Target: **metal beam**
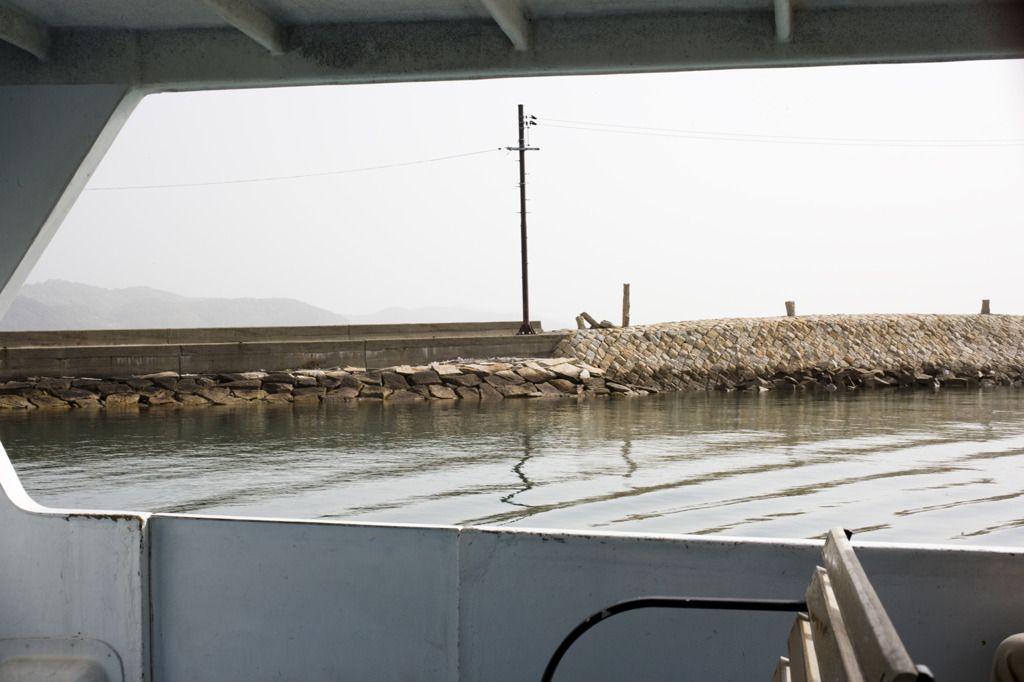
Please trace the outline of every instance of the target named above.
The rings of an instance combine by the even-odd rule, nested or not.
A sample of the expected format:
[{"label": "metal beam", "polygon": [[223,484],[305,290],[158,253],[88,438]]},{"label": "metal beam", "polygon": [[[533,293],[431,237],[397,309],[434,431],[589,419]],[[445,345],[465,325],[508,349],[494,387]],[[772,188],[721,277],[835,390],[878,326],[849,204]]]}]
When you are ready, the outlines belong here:
[{"label": "metal beam", "polygon": [[480,0],[484,7],[510,40],[517,51],[525,51],[529,49],[529,23],[522,0]]},{"label": "metal beam", "polygon": [[16,46],[32,54],[40,60],[45,60],[48,56],[51,40],[49,27],[30,14],[8,3],[4,0],[0,0],[0,40]]},{"label": "metal beam", "polygon": [[240,31],[275,55],[284,54],[287,50],[286,29],[251,0],[205,0],[205,2],[221,16]]},{"label": "metal beam", "polygon": [[45,63],[10,45],[0,42],[0,85],[132,83],[146,92],[248,87],[414,81],[741,68],[1024,58],[1024,2],[978,2],[967,4],[913,4],[900,8],[861,3],[821,10],[810,3],[798,7],[799,30],[787,44],[770,37],[772,5],[746,12],[689,12],[530,19],[530,52],[513,51],[490,17],[449,21],[291,25],[288,29],[288,53],[276,56],[254,47],[251,39],[232,27],[145,31],[90,29],[61,29]]},{"label": "metal beam", "polygon": [[143,95],[127,85],[102,85],[52,86],[41,85],[30,87],[0,87],[0,148],[3,160],[0,164],[0,222],[3,244],[0,254],[0,317],[6,311],[17,291],[28,275],[90,178],[99,162]]},{"label": "metal beam", "polygon": [[786,43],[790,41],[792,33],[792,17],[793,13],[792,4],[792,0],[774,0],[774,10],[776,34],[777,41],[780,43]]}]

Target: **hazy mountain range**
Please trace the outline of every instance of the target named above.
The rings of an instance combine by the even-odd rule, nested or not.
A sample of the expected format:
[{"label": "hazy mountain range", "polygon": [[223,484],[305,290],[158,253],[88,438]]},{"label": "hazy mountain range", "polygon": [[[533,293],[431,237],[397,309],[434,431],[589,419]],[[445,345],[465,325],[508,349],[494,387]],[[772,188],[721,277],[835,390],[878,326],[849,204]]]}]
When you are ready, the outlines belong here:
[{"label": "hazy mountain range", "polygon": [[0,320],[0,331],[93,329],[199,328],[208,327],[291,326],[468,321],[493,321],[501,318],[483,312],[448,308],[429,308],[415,309],[389,308],[370,315],[344,316],[291,298],[239,299],[187,297],[148,287],[110,289],[59,280],[50,280],[42,283],[24,285],[7,312]]}]

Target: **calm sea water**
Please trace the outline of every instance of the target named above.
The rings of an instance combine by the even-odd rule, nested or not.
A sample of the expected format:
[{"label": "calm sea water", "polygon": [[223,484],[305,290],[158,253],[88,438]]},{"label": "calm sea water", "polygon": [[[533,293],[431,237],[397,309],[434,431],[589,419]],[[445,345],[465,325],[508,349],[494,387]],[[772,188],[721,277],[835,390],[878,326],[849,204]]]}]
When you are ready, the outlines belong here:
[{"label": "calm sea water", "polygon": [[425,405],[360,404],[304,407],[276,406],[171,410],[0,413],[0,437],[29,494],[41,504],[58,507],[361,521],[459,524],[784,537],[816,537],[835,524],[861,532],[864,539],[1024,546],[1024,390],[992,389],[983,391],[870,391],[849,393],[671,394],[632,399],[573,401],[435,402]]}]

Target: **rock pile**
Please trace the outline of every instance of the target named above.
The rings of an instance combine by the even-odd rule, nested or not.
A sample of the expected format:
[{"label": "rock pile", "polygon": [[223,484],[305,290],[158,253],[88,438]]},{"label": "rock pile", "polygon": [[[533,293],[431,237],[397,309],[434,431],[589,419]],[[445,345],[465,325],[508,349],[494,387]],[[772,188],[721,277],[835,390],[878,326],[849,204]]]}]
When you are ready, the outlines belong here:
[{"label": "rock pile", "polygon": [[1024,317],[987,315],[837,315],[682,322],[642,327],[567,330],[556,350],[557,358],[497,361],[459,361],[367,371],[360,368],[200,375],[181,375],[170,372],[112,380],[56,378],[37,378],[0,383],[0,408],[56,408],[79,407],[225,405],[259,402],[313,403],[360,400],[403,402],[645,394],[665,390],[738,390],[811,389],[836,390],[892,386],[959,386],[1024,385]]},{"label": "rock pile", "polygon": [[158,407],[232,405],[255,402],[309,404],[362,400],[386,401],[396,403],[459,399],[482,400],[600,395],[634,395],[645,392],[604,378],[603,371],[576,359],[523,360],[435,363],[428,366],[402,366],[370,371],[358,368],[208,375],[181,375],[169,372],[111,380],[59,378],[38,378],[0,383],[0,408],[105,408],[139,406]]},{"label": "rock pile", "polygon": [[658,390],[767,389],[791,386],[807,388],[844,388],[897,385],[1020,385],[1024,379],[1024,317],[987,315],[837,315],[821,316],[708,320],[626,328],[573,330],[558,345],[556,353],[575,358],[606,371],[606,377],[625,384]]},{"label": "rock pile", "polygon": [[904,368],[898,371],[869,370],[856,368],[799,370],[794,372],[777,372],[770,377],[750,376],[732,379],[720,377],[711,388],[718,390],[765,390],[782,389],[840,391],[864,388],[911,387],[939,388],[946,387],[971,388],[983,388],[997,386],[1024,386],[1024,375],[1021,371],[973,370],[956,372],[946,368],[927,367],[922,369]]}]

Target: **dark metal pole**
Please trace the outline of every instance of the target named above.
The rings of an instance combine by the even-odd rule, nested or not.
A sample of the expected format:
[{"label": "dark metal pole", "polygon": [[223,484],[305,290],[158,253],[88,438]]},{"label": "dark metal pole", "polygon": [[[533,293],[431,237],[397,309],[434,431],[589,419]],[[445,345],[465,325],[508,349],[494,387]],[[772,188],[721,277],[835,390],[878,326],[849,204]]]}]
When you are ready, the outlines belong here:
[{"label": "dark metal pole", "polygon": [[530,323],[529,310],[527,238],[526,197],[525,151],[527,151],[525,137],[524,107],[521,103],[518,108],[519,143],[520,189],[521,225],[521,258],[522,280],[523,321],[517,335],[523,335],[536,334]]}]

